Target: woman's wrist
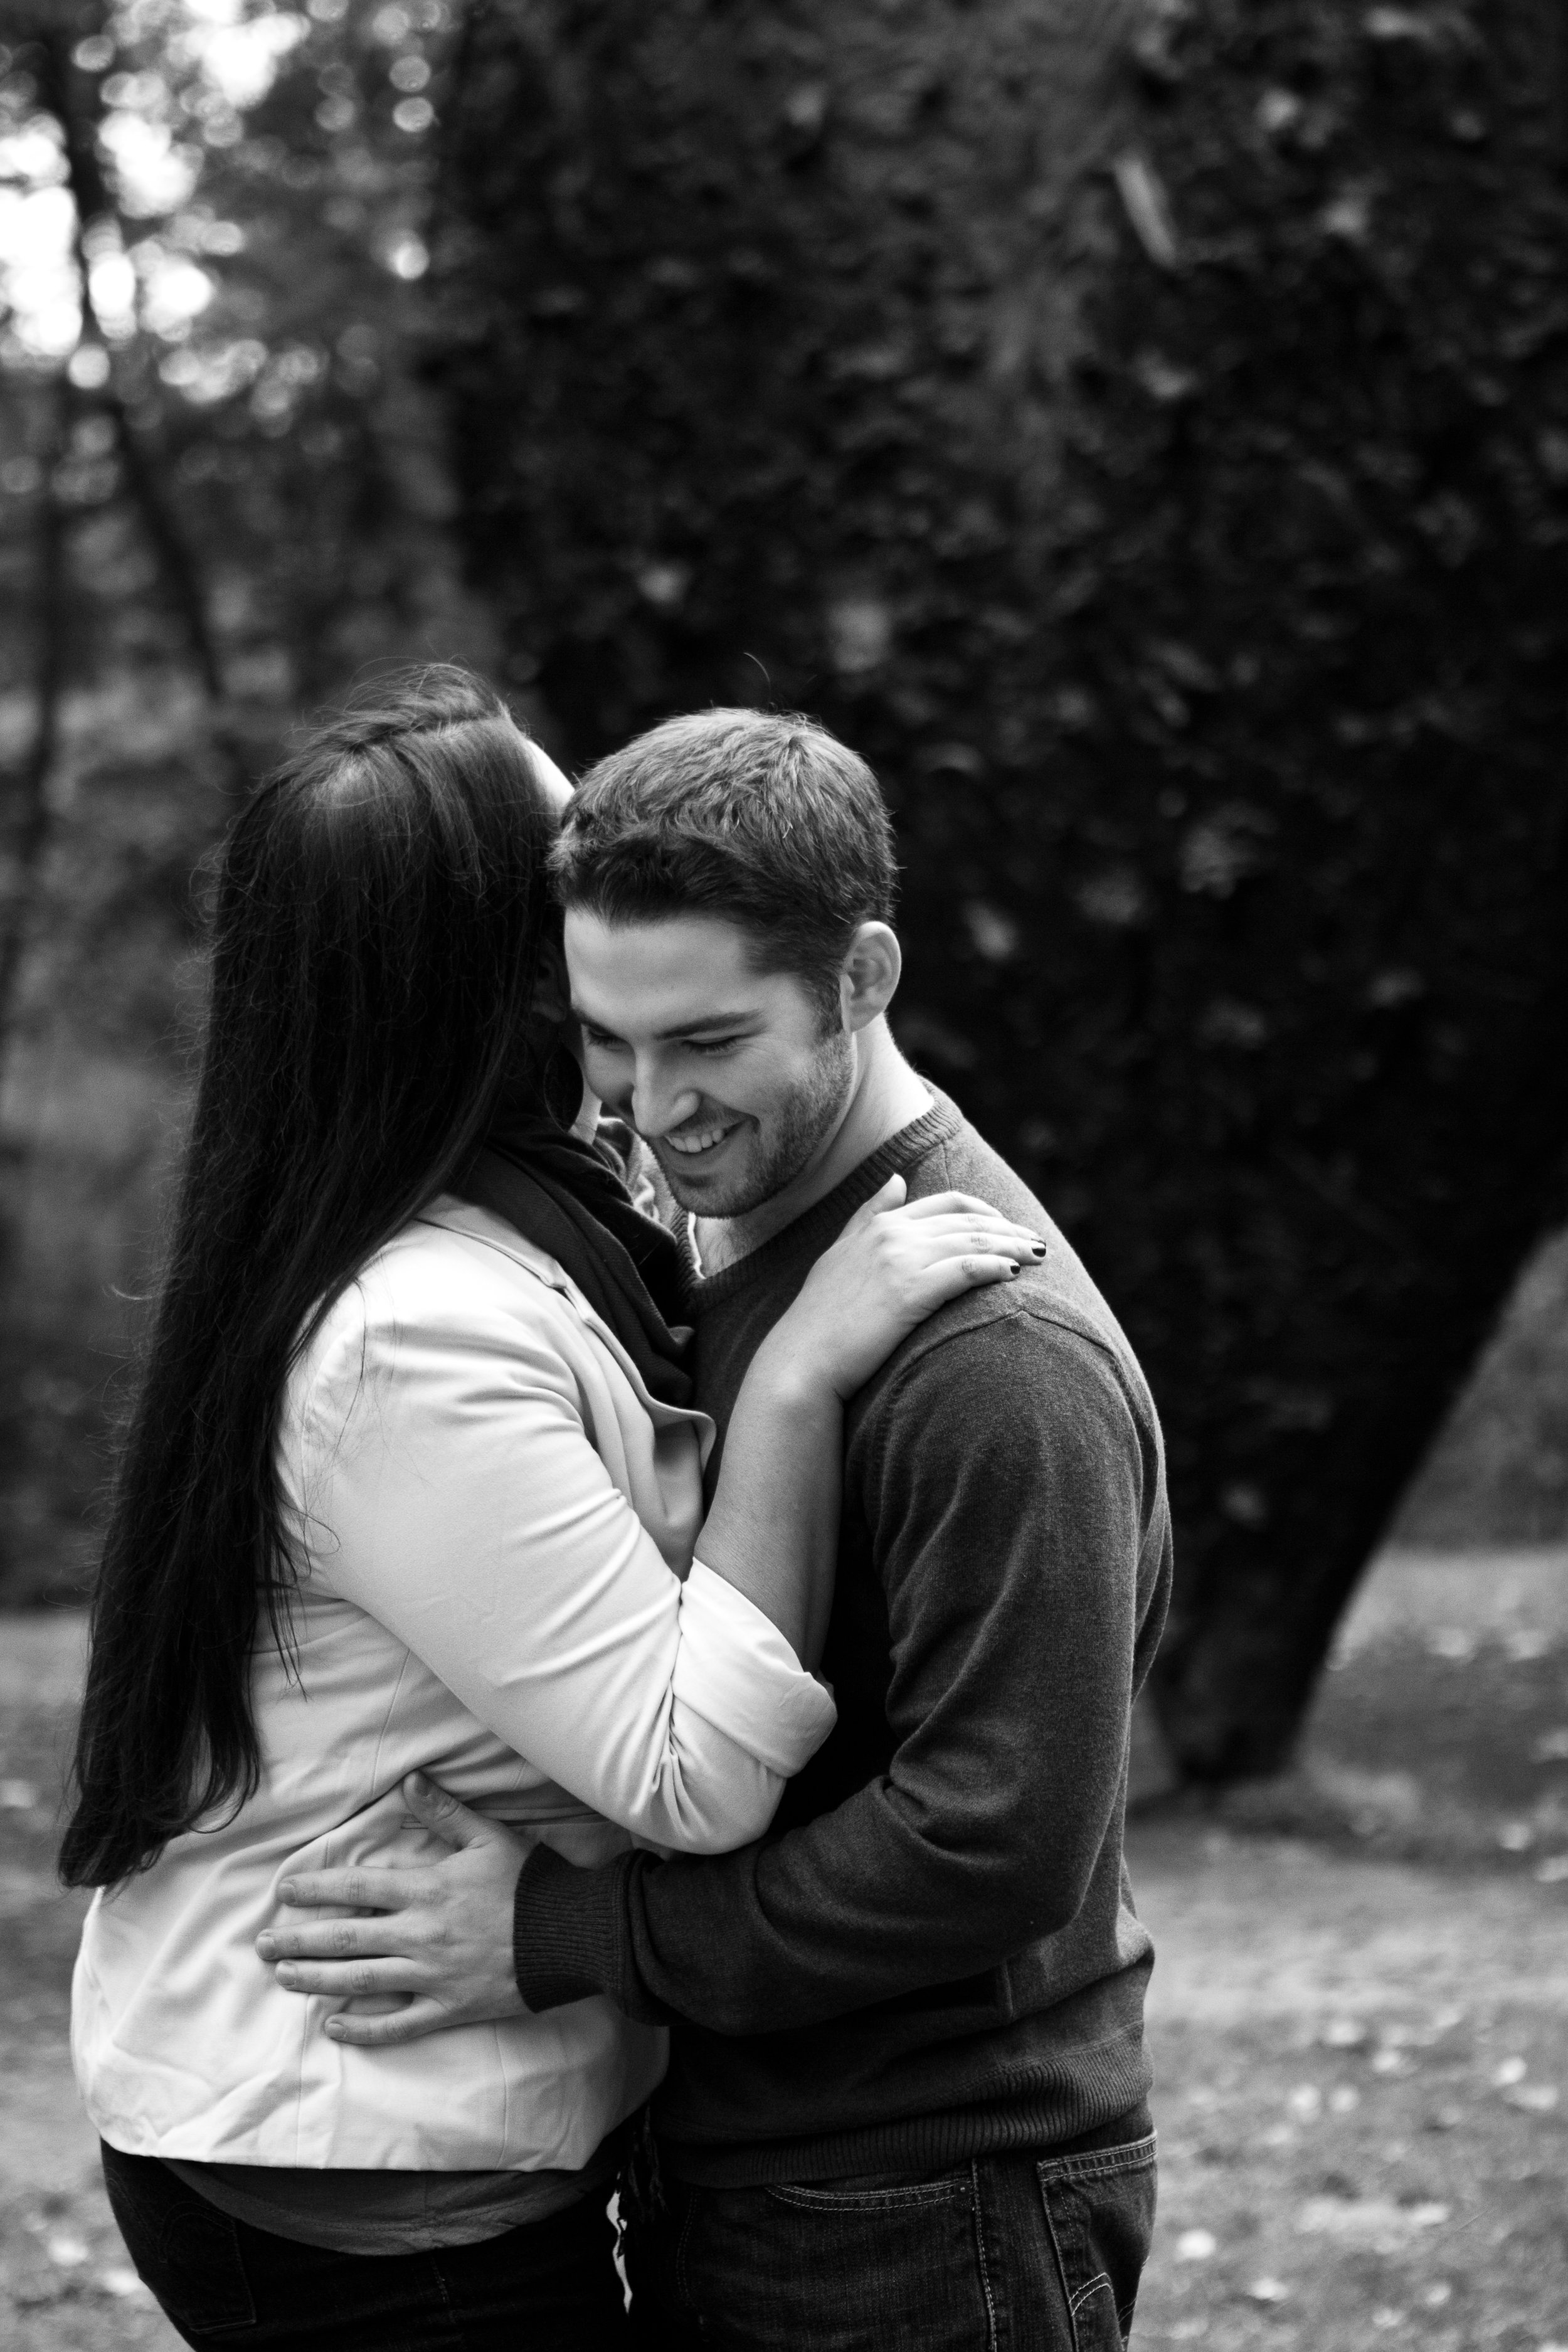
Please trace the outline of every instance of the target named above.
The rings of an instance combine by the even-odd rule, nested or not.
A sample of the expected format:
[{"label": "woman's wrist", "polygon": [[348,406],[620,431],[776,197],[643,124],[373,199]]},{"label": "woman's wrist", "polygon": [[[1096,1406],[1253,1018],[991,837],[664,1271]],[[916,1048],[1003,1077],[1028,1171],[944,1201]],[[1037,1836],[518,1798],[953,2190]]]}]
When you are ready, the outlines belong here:
[{"label": "woman's wrist", "polygon": [[775,1327],[756,1350],[743,1384],[755,1403],[765,1403],[771,1412],[806,1421],[838,1412],[842,1402],[827,1365],[804,1344],[793,1341],[783,1327]]}]

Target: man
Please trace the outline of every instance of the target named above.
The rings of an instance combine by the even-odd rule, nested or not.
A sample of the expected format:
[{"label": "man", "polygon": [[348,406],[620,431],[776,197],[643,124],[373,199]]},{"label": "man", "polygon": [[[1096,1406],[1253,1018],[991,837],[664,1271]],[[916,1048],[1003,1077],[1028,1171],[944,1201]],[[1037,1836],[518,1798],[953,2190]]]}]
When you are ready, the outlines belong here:
[{"label": "man", "polygon": [[[1048,1234],[1044,1265],[940,1309],[853,1401],[847,1422],[837,1584],[822,1664],[840,1707],[836,1733],[789,1790],[767,1840],[713,1860],[630,1855],[585,1872],[539,1847],[521,1870],[506,1834],[426,1792],[411,1800],[460,1850],[439,1870],[297,1883],[295,1901],[384,1905],[387,1915],[279,1935],[279,1952],[395,1956],[293,1969],[300,1990],[419,1991],[421,2023],[559,2006],[597,1992],[672,2030],[670,2069],[623,2195],[635,2336],[646,2345],[1042,2347],[1092,2352],[1124,2341],[1152,2218],[1154,2173],[1141,2014],[1152,1947],[1132,1909],[1121,1850],[1131,1706],[1157,1642],[1170,1588],[1170,1533],[1158,1420],[1130,1348],[1077,1257],[1017,1179],[899,1054],[886,1018],[899,979],[890,830],[870,771],[825,731],[796,719],[722,710],[659,726],[590,773],[567,814],[556,870],[589,1083],[651,1146],[692,1249],[698,1398],[721,1430],[753,1351],[849,1214],[897,1172],[912,1196],[957,1188]],[[406,2032],[395,2017],[350,2021],[353,2039],[389,2042]]]}]

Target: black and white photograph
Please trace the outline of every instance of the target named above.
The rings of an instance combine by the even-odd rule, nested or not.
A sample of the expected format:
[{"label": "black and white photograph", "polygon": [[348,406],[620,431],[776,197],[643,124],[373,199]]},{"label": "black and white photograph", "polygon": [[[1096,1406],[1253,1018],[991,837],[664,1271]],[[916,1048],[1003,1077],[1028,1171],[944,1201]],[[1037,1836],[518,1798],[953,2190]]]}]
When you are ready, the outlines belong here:
[{"label": "black and white photograph", "polygon": [[1536,0],[0,0],[0,2344],[44,2352],[1568,2352],[1568,8]]}]

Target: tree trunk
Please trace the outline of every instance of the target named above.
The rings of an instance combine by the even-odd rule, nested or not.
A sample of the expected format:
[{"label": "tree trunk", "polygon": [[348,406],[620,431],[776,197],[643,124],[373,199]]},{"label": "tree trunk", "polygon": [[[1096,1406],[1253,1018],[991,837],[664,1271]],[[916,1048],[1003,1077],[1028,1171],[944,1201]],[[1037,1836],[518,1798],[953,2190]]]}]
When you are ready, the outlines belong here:
[{"label": "tree trunk", "polygon": [[32,663],[33,709],[31,737],[25,757],[1,784],[5,874],[0,895],[0,1093],[6,1078],[25,950],[36,909],[38,879],[50,834],[50,786],[58,751],[68,628],[67,520],[56,486],[56,473],[68,446],[71,404],[68,385],[62,377],[48,394],[48,425],[42,450],[43,482],[38,495],[32,583],[31,617],[35,635]]},{"label": "tree trunk", "polygon": [[[96,397],[113,429],[127,490],[182,628],[208,709],[213,738],[231,794],[243,798],[252,781],[248,760],[234,727],[217,641],[211,626],[205,583],[171,490],[166,453],[139,427],[111,373]],[[92,292],[86,239],[100,222],[124,230],[100,164],[96,139],[101,118],[100,79],[74,63],[73,49],[82,37],[102,33],[109,15],[101,0],[79,0],[73,7],[45,6],[38,15],[26,55],[37,72],[40,100],[58,126],[74,212],[73,250],[83,324],[90,339],[108,354]]]},{"label": "tree trunk", "polygon": [[498,1],[476,19],[449,112],[441,272],[452,328],[442,359],[473,574],[499,611],[518,685],[536,684],[580,759],[676,708],[740,699],[811,708],[872,759],[896,806],[910,966],[896,1028],[1059,1215],[1131,1330],[1164,1414],[1178,1524],[1178,1590],[1156,1692],[1166,1737],[1189,1777],[1225,1780],[1283,1762],[1340,1610],[1552,1203],[1568,1129],[1562,683],[1568,671],[1561,60],[1547,0],[1372,11],[1290,0],[1136,10],[1093,0]]}]

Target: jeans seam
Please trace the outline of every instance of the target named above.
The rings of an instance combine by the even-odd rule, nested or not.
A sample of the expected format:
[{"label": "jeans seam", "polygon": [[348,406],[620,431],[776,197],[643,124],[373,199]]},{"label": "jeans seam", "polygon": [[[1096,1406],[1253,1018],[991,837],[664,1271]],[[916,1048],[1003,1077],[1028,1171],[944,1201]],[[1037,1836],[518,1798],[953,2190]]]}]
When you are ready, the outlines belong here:
[{"label": "jeans seam", "polygon": [[1037,2168],[1041,2182],[1093,2180],[1144,2168],[1157,2160],[1157,2136],[1152,2133],[1142,2140],[1102,2150],[1087,2151],[1079,2155],[1037,2159]]},{"label": "jeans seam", "polygon": [[987,2315],[987,2352],[998,2352],[998,2335],[995,2305],[991,2284],[985,2243],[978,2160],[971,2159],[973,2185],[973,2211],[980,2275]]},{"label": "jeans seam", "polygon": [[692,2321],[698,2332],[701,2332],[702,2323],[690,2291],[687,2259],[689,2241],[695,2222],[697,2200],[688,2192],[676,2244],[673,2268],[677,2303]]},{"label": "jeans seam", "polygon": [[1049,2239],[1071,2339],[1071,2352],[1081,2352],[1076,2302],[1072,2295],[1045,2178],[1043,2165],[1038,2168],[1040,2201],[1047,2235]]},{"label": "jeans seam", "polygon": [[454,2301],[452,2291],[442,2264],[442,2250],[437,2249],[426,2257],[439,2293],[455,2352],[467,2352],[469,2340],[464,2320]]},{"label": "jeans seam", "polygon": [[886,2211],[949,2203],[962,2198],[965,2184],[959,2179],[939,2183],[920,2183],[902,2188],[837,2192],[800,2184],[766,2183],[766,2193],[777,2201],[797,2211]]},{"label": "jeans seam", "polygon": [[[240,2223],[235,2218],[202,2198],[182,2181],[178,2185],[184,2200],[201,2214],[204,2222],[216,2227],[231,2250],[247,2307],[247,2316],[207,2323],[206,2332],[218,2336],[236,2336],[255,2329],[259,2323],[254,2290],[245,2262]],[[181,2204],[173,2200],[153,2221],[153,2256],[161,2269],[170,2263],[172,2245],[179,2224]],[[141,2270],[132,2254],[132,2263],[141,2277]]]},{"label": "jeans seam", "polygon": [[1114,2302],[1114,2291],[1108,2273],[1102,2270],[1091,2278],[1070,2298],[1069,2309],[1075,2320],[1079,2311],[1090,2296],[1103,2287],[1111,2294]]}]

